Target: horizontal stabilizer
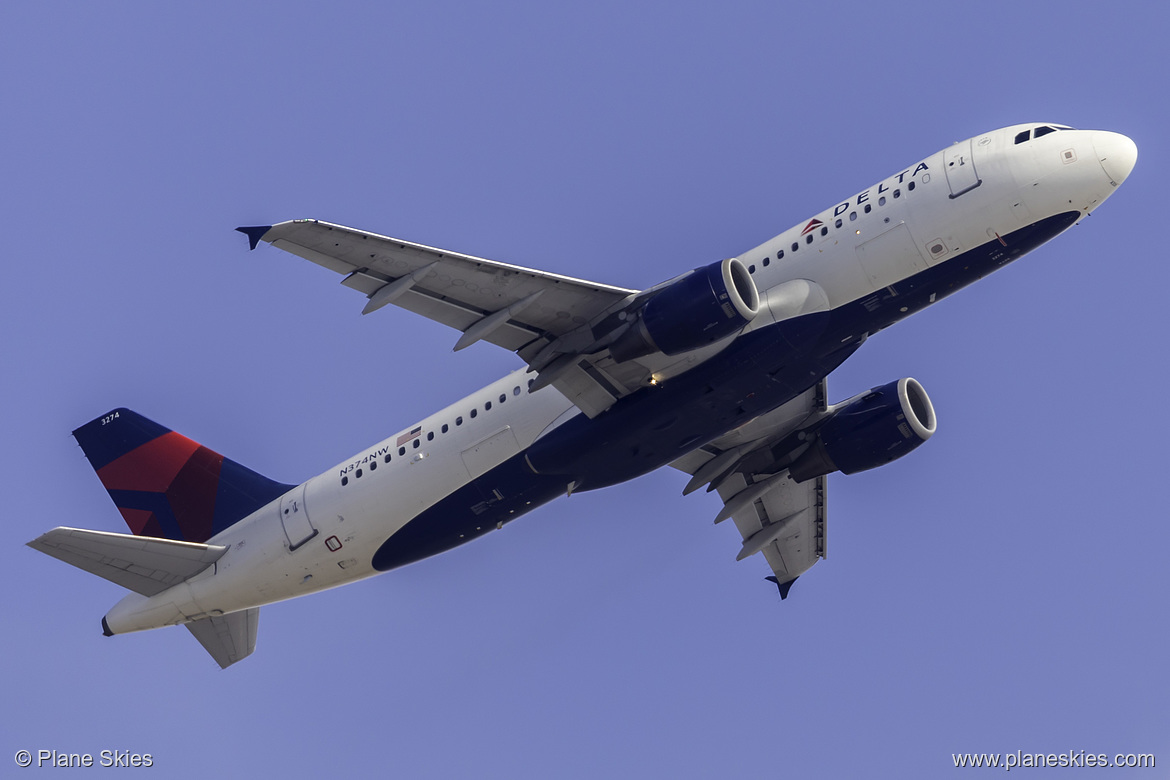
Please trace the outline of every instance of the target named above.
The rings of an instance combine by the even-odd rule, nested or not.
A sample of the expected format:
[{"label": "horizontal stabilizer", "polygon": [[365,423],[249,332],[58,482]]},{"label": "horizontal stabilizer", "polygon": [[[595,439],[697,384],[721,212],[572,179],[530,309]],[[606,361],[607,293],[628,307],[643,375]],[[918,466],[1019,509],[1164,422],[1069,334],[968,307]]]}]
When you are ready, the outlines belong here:
[{"label": "horizontal stabilizer", "polygon": [[221,616],[206,618],[185,624],[187,628],[223,669],[248,656],[254,651],[257,636],[259,607],[249,609]]},{"label": "horizontal stabilizer", "polygon": [[160,592],[199,573],[215,562],[227,551],[227,547],[124,534],[63,527],[58,527],[27,543],[32,548],[148,597]]}]

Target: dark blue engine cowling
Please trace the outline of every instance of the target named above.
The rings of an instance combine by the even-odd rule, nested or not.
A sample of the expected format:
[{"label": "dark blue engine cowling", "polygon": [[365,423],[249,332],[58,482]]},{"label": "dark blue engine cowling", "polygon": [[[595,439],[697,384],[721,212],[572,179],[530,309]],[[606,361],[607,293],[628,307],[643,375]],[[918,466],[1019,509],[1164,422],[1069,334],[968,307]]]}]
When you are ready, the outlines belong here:
[{"label": "dark blue engine cowling", "polygon": [[930,438],[936,428],[936,418],[932,404],[921,384],[911,378],[904,378],[876,388],[836,405],[831,416],[817,428],[817,437],[810,447],[796,459],[790,468],[791,478],[799,482],[836,471],[849,474],[874,468],[890,462],[908,453]]},{"label": "dark blue engine cowling", "polygon": [[737,259],[731,258],[697,269],[681,277],[650,297],[639,313],[637,322],[610,349],[618,362],[657,351],[672,356],[701,348],[732,334],[743,328],[759,311],[759,295],[753,279],[745,266]]}]

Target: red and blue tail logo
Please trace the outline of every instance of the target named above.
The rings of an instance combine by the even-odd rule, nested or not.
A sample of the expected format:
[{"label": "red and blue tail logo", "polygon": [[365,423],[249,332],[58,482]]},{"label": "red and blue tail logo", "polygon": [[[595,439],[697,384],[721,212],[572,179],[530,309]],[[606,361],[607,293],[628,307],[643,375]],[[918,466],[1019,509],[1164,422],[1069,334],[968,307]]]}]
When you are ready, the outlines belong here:
[{"label": "red and blue tail logo", "polygon": [[72,432],[133,534],[202,543],[294,487],[271,480],[123,407],[98,418]]}]

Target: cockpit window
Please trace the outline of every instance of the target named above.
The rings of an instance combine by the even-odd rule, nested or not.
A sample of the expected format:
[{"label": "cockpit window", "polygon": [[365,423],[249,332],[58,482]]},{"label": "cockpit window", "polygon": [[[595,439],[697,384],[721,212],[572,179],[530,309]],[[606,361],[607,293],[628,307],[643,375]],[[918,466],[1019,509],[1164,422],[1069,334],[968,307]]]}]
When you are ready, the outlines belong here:
[{"label": "cockpit window", "polygon": [[1020,144],[1026,142],[1031,139],[1038,138],[1056,131],[1069,130],[1075,129],[1068,126],[1053,125],[1055,126],[1042,126],[1038,127],[1033,130],[1026,130],[1019,133],[1015,136],[1014,144]]}]

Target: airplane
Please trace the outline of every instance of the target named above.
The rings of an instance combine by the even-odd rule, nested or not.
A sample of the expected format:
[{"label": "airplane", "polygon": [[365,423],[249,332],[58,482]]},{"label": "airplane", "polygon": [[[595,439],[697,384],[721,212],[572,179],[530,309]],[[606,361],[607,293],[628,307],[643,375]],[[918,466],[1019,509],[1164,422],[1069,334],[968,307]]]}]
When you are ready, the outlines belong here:
[{"label": "airplane", "polygon": [[723,499],[715,523],[731,518],[743,539],[737,561],[762,553],[782,600],[798,578],[826,555],[826,475],[869,470],[901,457],[927,441],[936,431],[936,412],[923,386],[913,378],[898,379],[829,405],[825,378],[875,333],[971,284],[1064,232],[1097,208],[1125,181],[1136,163],[1137,146],[1123,134],[1032,122],[977,135],[920,160],[739,255],[710,263],[641,291],[547,273],[310,219],[239,228],[253,250],[262,242],[321,265],[365,297],[364,315],[392,304],[460,331],[455,351],[483,340],[517,353],[526,366],[296,486],[272,480],[126,408],[113,409],[72,432],[132,534],[58,527],[28,545],[131,590],[100,620],[106,636],[184,624],[223,669],[253,653],[260,606],[346,584],[426,558],[487,534],[557,497],[621,483],[669,464],[690,476],[684,495],[705,487]]}]

